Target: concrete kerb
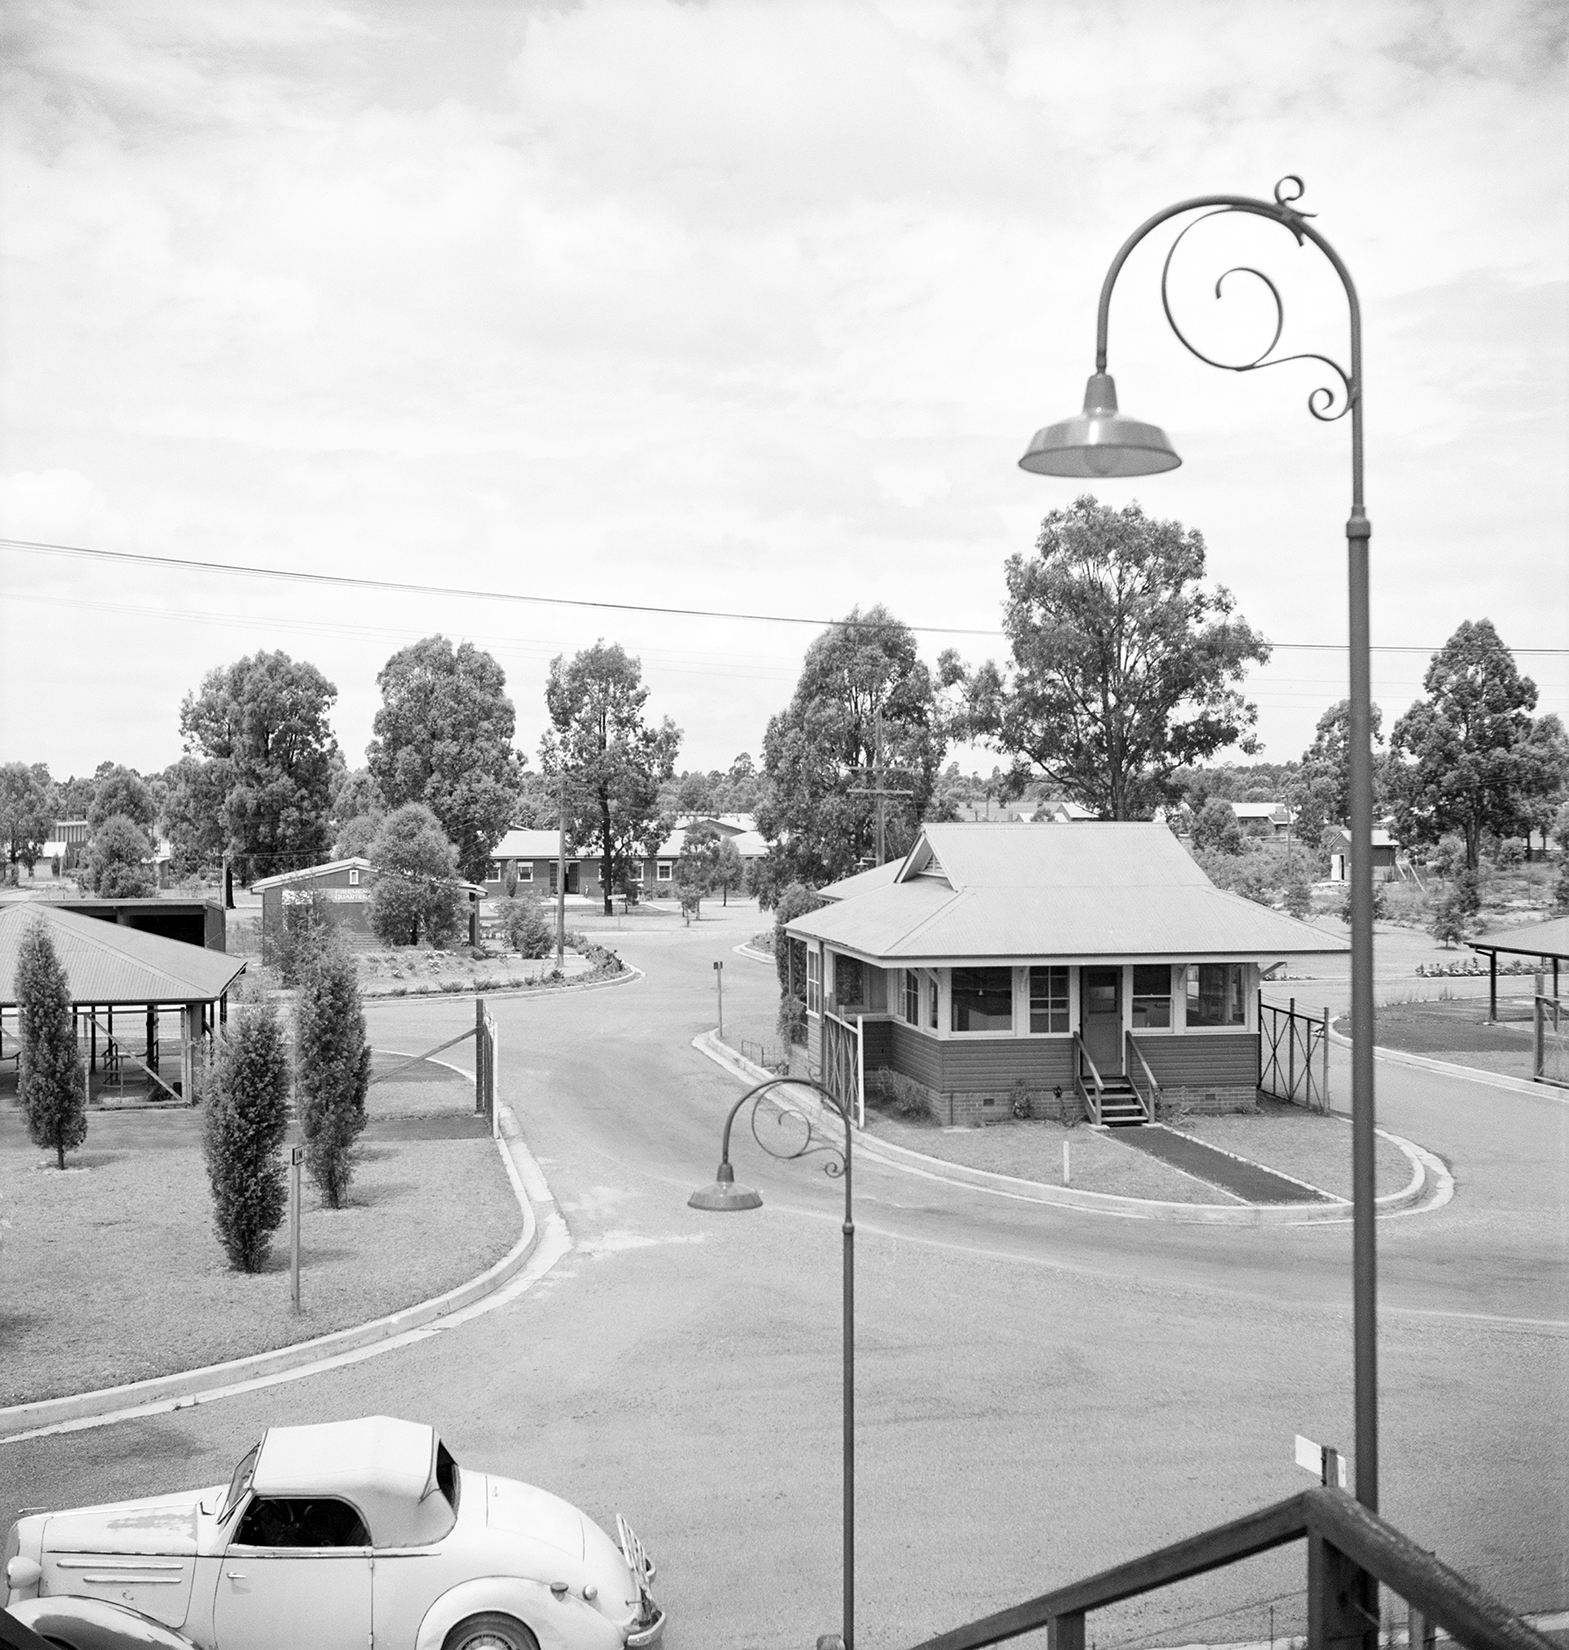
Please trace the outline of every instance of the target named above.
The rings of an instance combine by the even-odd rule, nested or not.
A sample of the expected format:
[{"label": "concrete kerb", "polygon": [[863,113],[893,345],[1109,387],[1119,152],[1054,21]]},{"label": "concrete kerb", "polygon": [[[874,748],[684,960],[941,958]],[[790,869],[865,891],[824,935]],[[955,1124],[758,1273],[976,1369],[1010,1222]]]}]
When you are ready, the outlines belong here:
[{"label": "concrete kerb", "polygon": [[[857,1152],[919,1177],[980,1190],[990,1194],[1087,1213],[1177,1223],[1245,1226],[1341,1223],[1353,1218],[1349,1202],[1318,1205],[1193,1205],[1140,1199],[1052,1186],[933,1158],[863,1133],[857,1136]],[[1423,1212],[1448,1204],[1454,1193],[1454,1180],[1439,1158],[1414,1143],[1380,1129],[1378,1133],[1398,1147],[1412,1164],[1412,1177],[1404,1188],[1377,1200],[1378,1217]],[[775,1075],[733,1053],[711,1032],[693,1038],[693,1047],[738,1078],[754,1084]],[[822,1107],[808,1089],[803,1107]]]},{"label": "concrete kerb", "polygon": [[[1569,1104],[1569,1091],[1558,1090],[1552,1085],[1431,1058],[1376,1045],[1373,1052],[1377,1060],[1450,1077],[1455,1077],[1516,1093],[1529,1094],[1554,1100],[1561,1104]],[[1328,1034],[1333,1045],[1351,1050],[1352,1040],[1331,1027]]]},{"label": "concrete kerb", "polygon": [[735,954],[742,956],[751,960],[771,965],[774,961],[773,956],[752,946],[749,941],[744,941],[731,948]]},{"label": "concrete kerb", "polygon": [[507,1254],[479,1275],[438,1295],[374,1320],[291,1345],[197,1369],[93,1391],[0,1408],[0,1445],[51,1431],[67,1430],[111,1416],[116,1419],[178,1409],[277,1379],[292,1378],[366,1354],[363,1349],[391,1350],[391,1344],[469,1314],[508,1288],[533,1257],[543,1231],[549,1231],[564,1252],[571,1244],[545,1178],[528,1149],[511,1109],[504,1105],[496,1145],[523,1218],[521,1233]]}]

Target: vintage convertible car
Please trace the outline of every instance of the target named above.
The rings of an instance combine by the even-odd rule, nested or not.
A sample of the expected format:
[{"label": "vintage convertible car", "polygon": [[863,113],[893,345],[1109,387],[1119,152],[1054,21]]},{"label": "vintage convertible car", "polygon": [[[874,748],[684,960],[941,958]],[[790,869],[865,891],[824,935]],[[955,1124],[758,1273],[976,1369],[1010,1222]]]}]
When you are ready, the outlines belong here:
[{"label": "vintage convertible car", "polygon": [[240,1462],[228,1486],[19,1518],[6,1537],[0,1597],[14,1619],[65,1650],[503,1650],[620,1650],[657,1643],[666,1621],[649,1596],[655,1568],[623,1518],[617,1517],[619,1545],[573,1505],[526,1483],[460,1468],[431,1427],[382,1416],[322,1425],[271,1428]]}]

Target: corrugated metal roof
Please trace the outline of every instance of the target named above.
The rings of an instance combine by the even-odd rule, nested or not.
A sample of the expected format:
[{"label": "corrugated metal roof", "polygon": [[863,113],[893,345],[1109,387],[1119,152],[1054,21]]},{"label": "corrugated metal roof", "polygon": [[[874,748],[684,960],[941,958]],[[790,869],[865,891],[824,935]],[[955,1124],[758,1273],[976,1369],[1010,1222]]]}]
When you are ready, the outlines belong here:
[{"label": "corrugated metal roof", "polygon": [[303,880],[313,879],[321,875],[347,869],[371,870],[372,866],[370,859],[360,856],[352,856],[285,873],[281,873],[257,880],[250,885],[253,893]]},{"label": "corrugated metal roof", "polygon": [[903,867],[904,860],[896,860],[848,876],[826,886],[818,892],[824,899],[834,901],[849,898],[876,888],[889,886],[895,881]]},{"label": "corrugated metal roof", "polygon": [[[1215,887],[1164,825],[1093,823],[1062,833],[1031,825],[929,825],[892,885],[866,887],[788,924],[791,934],[823,940],[870,957],[902,962],[1045,957],[1143,957],[1181,959],[1345,952],[1345,940]],[[915,872],[920,866],[945,872],[954,885]]]},{"label": "corrugated metal roof", "polygon": [[1468,943],[1475,949],[1501,950],[1527,955],[1564,958],[1569,957],[1569,916],[1513,930],[1499,931],[1480,936]]},{"label": "corrugated metal roof", "polygon": [[[508,830],[499,843],[490,851],[489,858],[493,861],[503,861],[510,858],[533,860],[555,859],[558,853],[559,833],[553,829],[512,828]],[[568,860],[574,860],[578,857],[569,851]]]},{"label": "corrugated metal roof", "polygon": [[1111,823],[1090,821],[1070,833],[1055,832],[1033,823],[933,824],[923,827],[922,837],[906,861],[906,876],[926,867],[923,843],[956,890],[981,888],[1201,885],[1211,886],[1196,862],[1166,826],[1143,822]]},{"label": "corrugated metal roof", "polygon": [[0,907],[0,1003],[14,1004],[16,964],[22,939],[31,920],[42,918],[49,926],[55,949],[67,974],[74,1002],[86,1004],[203,1002],[216,1000],[245,968],[245,963],[218,952],[74,913],[53,909],[44,901],[29,901]]}]

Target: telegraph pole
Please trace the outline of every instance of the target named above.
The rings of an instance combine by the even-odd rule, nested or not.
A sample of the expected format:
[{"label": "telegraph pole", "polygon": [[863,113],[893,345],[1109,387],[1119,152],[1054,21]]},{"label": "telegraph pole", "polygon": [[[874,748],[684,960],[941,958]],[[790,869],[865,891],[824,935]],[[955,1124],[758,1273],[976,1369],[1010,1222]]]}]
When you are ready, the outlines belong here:
[{"label": "telegraph pole", "polygon": [[891,797],[911,797],[915,793],[908,789],[887,788],[883,783],[882,741],[882,714],[879,708],[874,714],[874,750],[872,767],[851,769],[855,773],[869,773],[875,783],[870,787],[858,788],[858,793],[875,798],[876,865],[886,863],[886,800]]}]

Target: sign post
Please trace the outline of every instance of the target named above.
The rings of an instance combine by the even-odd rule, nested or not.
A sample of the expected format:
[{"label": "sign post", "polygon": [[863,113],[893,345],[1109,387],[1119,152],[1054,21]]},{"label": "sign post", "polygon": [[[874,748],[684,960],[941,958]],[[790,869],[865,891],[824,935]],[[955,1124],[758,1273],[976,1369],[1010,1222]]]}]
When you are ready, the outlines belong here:
[{"label": "sign post", "polygon": [[723,1002],[722,979],[723,962],[717,960],[712,964],[716,974],[716,985],[718,1008],[718,1039],[723,1042]]},{"label": "sign post", "polygon": [[297,1144],[289,1147],[290,1193],[290,1261],[292,1310],[297,1314],[301,1312],[300,1279],[301,1169],[304,1158],[304,1147]]}]

